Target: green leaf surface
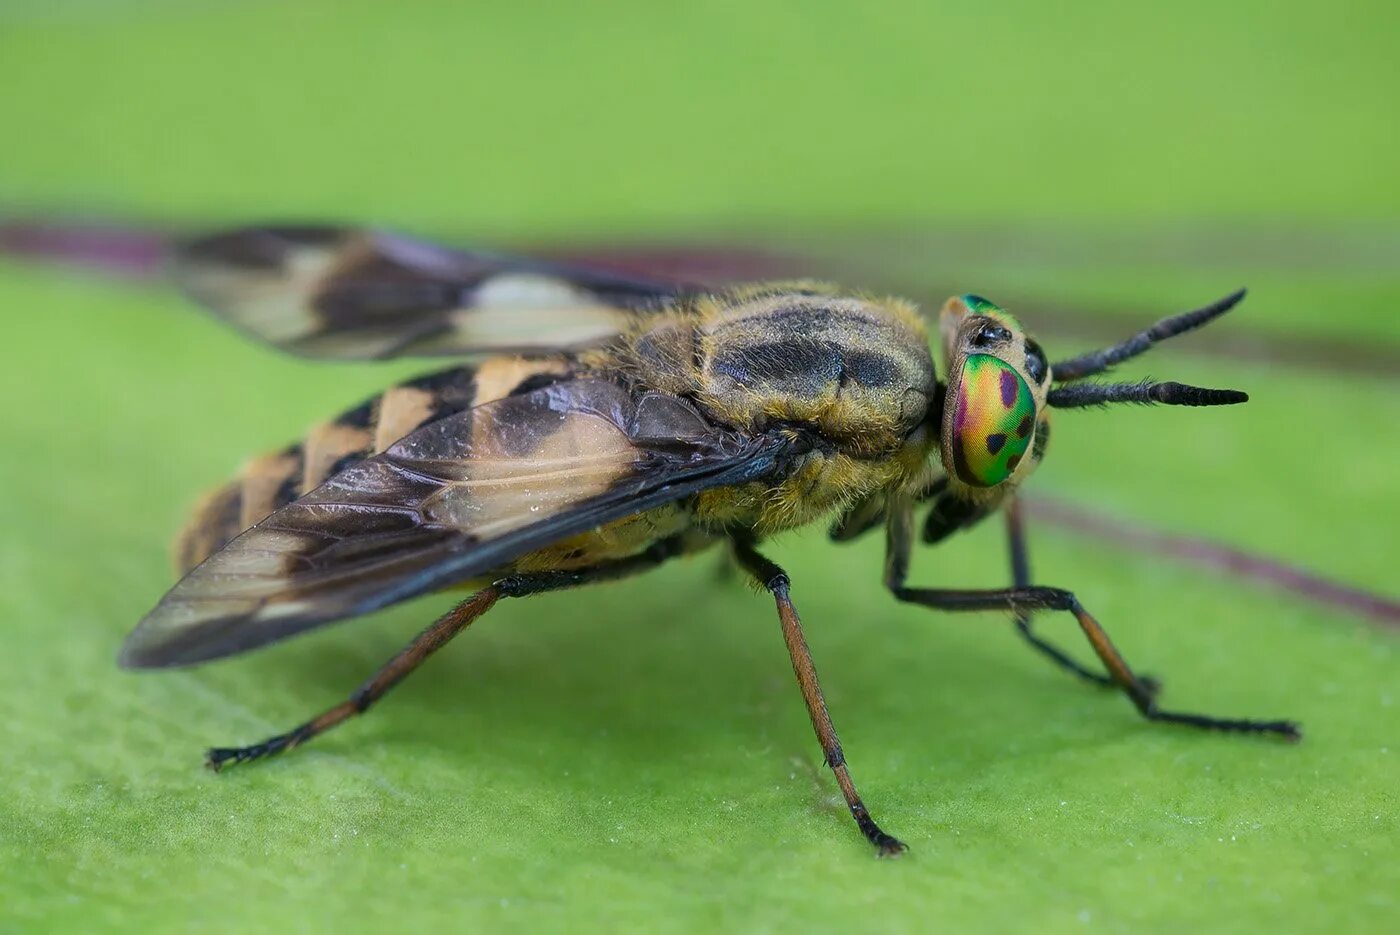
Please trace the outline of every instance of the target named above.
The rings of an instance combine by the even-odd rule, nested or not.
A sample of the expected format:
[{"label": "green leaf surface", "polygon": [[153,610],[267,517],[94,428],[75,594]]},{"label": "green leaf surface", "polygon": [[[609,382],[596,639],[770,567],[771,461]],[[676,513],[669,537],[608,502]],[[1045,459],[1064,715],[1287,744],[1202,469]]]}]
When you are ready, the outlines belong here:
[{"label": "green leaf surface", "polygon": [[[1000,614],[948,616],[893,603],[880,586],[880,538],[837,547],[815,530],[777,541],[855,778],[877,819],[912,845],[905,859],[877,862],[852,825],[810,733],[771,606],[705,556],[632,581],[501,605],[368,715],[286,758],[216,776],[199,767],[204,746],[260,740],[340,699],[451,600],[437,597],[197,670],[131,675],[113,665],[120,638],[172,582],[165,546],[195,497],[255,455],[415,368],[414,364],[315,366],[251,346],[162,290],[0,262],[4,452],[0,460],[0,929],[20,931],[500,930],[1391,931],[1400,912],[1400,697],[1396,634],[1301,598],[1044,527],[1031,530],[1036,579],[1075,589],[1136,666],[1165,680],[1164,703],[1194,711],[1301,719],[1308,737],[1298,746],[1144,724],[1123,698],[1078,684],[1026,649]],[[1222,329],[1343,342],[1396,357],[1397,268],[1383,259],[1400,213],[1400,126],[1394,119],[1393,5],[1001,4],[977,13],[909,3],[859,13],[847,4],[625,5],[98,4],[25,0],[0,10],[0,206],[203,223],[254,218],[347,218],[496,239],[745,228],[803,233],[917,224],[962,244],[955,257],[849,257],[839,276],[903,281],[1017,297],[1016,312],[1034,328],[1034,300],[1106,308],[1124,331],[1247,282],[1254,293]],[[1397,375],[1199,356],[1206,333],[1123,371],[1249,390],[1249,406],[1215,410],[1118,409],[1061,413],[1035,489],[1160,528],[1246,548],[1394,597],[1400,486]],[[999,587],[1008,577],[1000,531],[991,524],[915,557],[914,582]],[[1009,239],[958,240],[984,222],[1054,244],[1057,229],[1098,244],[1131,229],[1156,244],[1223,230],[1239,252],[1008,248]],[[1088,659],[1071,619],[1042,614],[1039,630]],[[1312,230],[1304,249],[1268,237],[1271,230]],[[1045,333],[1052,357],[1083,346]]]}]

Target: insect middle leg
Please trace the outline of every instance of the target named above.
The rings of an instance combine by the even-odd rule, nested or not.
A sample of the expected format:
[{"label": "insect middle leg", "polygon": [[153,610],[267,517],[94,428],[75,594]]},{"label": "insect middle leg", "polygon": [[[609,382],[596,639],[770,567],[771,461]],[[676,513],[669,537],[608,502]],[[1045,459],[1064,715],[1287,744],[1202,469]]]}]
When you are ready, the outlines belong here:
[{"label": "insect middle leg", "polygon": [[936,609],[954,611],[1004,610],[1018,616],[1032,610],[1057,610],[1071,612],[1114,683],[1124,692],[1143,716],[1150,720],[1232,732],[1277,734],[1294,741],[1302,738],[1299,726],[1293,721],[1222,718],[1198,714],[1162,710],[1156,705],[1156,685],[1136,675],[1098,622],[1083,606],[1072,592],[1058,588],[1023,585],[1006,589],[972,590],[912,588],[905,586],[912,538],[912,525],[908,504],[892,505],[887,528],[886,585],[897,599]]},{"label": "insect middle leg", "polygon": [[521,597],[629,575],[651,567],[677,554],[680,547],[678,541],[664,540],[637,556],[585,569],[512,575],[498,580],[456,606],[423,631],[407,646],[345,700],[289,731],[248,746],[210,749],[206,754],[206,765],[217,772],[227,765],[234,765],[281,753],[301,745],[354,716],[363,713],[427,659],[504,597]]},{"label": "insect middle leg", "polygon": [[[1118,688],[1118,683],[1109,675],[1088,669],[1051,642],[1036,634],[1032,628],[1032,615],[1028,609],[1018,607],[1013,615],[1017,632],[1031,646],[1063,669],[1101,687]],[[1024,520],[1019,500],[1012,495],[1004,505],[1013,587],[1018,588],[1030,587],[1031,581],[1028,546]],[[1138,680],[1154,695],[1160,691],[1160,682],[1149,675],[1139,675]]]},{"label": "insect middle leg", "polygon": [[906,851],[906,845],[882,830],[868,812],[851,779],[842,748],[826,706],[808,646],[802,631],[800,618],[789,596],[790,580],[782,568],[757,552],[750,541],[735,537],[734,552],[742,567],[774,596],[781,625],[796,677],[827,764],[833,771],[850,811],[862,833],[877,849],[878,856],[894,856]]}]

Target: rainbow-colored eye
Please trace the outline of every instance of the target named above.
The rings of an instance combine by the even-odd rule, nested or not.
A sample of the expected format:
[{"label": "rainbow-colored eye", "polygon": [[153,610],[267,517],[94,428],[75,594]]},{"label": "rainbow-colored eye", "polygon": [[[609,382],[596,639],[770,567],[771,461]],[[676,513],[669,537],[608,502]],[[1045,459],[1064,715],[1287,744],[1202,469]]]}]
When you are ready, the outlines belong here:
[{"label": "rainbow-colored eye", "polygon": [[1029,387],[1017,372],[996,356],[975,354],[965,358],[956,395],[950,442],[955,471],[960,479],[969,485],[989,487],[1002,483],[1015,471],[1031,442],[1035,425],[1035,404]]},{"label": "rainbow-colored eye", "polygon": [[1023,330],[1021,325],[1017,318],[986,298],[973,294],[966,294],[960,297],[970,314],[993,318],[1001,323],[1019,330]]}]

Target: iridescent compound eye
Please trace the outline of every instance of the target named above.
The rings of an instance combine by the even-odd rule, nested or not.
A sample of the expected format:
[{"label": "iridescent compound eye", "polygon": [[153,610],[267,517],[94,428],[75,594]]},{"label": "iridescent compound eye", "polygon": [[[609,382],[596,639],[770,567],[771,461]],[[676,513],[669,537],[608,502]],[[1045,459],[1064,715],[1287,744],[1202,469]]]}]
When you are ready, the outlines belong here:
[{"label": "iridescent compound eye", "polygon": [[955,472],[962,481],[972,486],[989,487],[1002,483],[1015,471],[1031,442],[1035,426],[1035,405],[1030,389],[1020,375],[1006,363],[992,355],[974,354],[965,358],[956,395],[949,442]]},{"label": "iridescent compound eye", "polygon": [[1001,308],[989,300],[981,296],[973,294],[965,294],[959,298],[973,315],[990,315],[1003,314]]}]

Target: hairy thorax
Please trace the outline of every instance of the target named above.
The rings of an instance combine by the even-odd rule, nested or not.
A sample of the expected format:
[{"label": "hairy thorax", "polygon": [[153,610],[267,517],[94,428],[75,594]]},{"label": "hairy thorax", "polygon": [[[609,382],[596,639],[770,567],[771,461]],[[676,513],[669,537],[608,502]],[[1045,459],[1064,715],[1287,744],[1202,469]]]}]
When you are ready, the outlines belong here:
[{"label": "hairy thorax", "polygon": [[691,399],[716,424],[748,433],[776,432],[802,434],[811,440],[813,449],[776,477],[754,483],[705,491],[689,505],[695,522],[709,529],[746,528],[765,535],[806,524],[881,489],[917,484],[924,478],[935,442],[929,420],[935,389],[934,369],[923,324],[911,306],[896,300],[876,300],[837,293],[816,285],[803,283],[758,286],[701,298],[651,322],[618,345],[583,358],[584,366],[603,372],[624,372],[644,386]]}]

